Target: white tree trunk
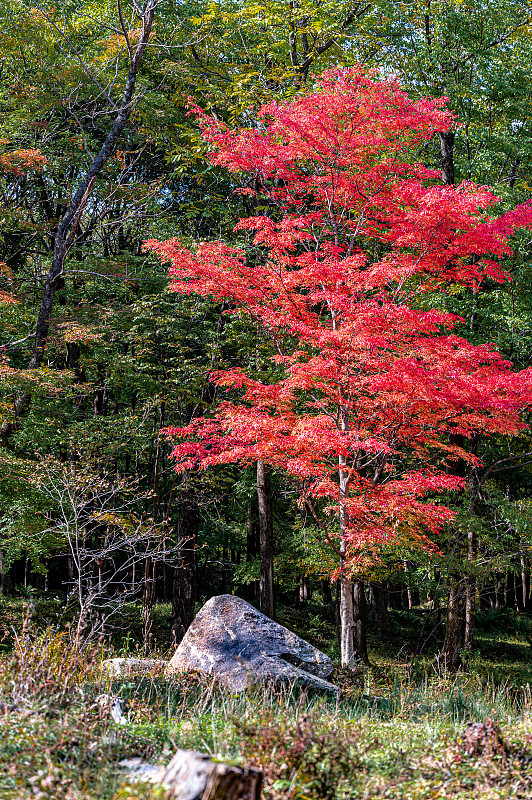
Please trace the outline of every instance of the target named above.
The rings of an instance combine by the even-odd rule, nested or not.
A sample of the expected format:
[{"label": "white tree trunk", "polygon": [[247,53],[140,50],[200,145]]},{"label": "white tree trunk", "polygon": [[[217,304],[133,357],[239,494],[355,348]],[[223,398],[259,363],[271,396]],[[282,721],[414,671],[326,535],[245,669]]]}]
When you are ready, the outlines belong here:
[{"label": "white tree trunk", "polygon": [[356,655],[355,651],[354,632],[353,584],[351,579],[342,574],[340,580],[340,624],[341,664],[345,667],[352,667]]},{"label": "white tree trunk", "polygon": [[[340,515],[340,572],[340,631],[341,665],[345,667],[352,667],[356,655],[355,651],[354,630],[355,626],[353,596],[353,582],[344,572],[346,564],[347,550],[346,534],[347,530],[347,514],[345,506],[345,500],[348,491],[349,477],[345,470],[347,463],[345,456],[339,455]],[[340,407],[341,429],[347,433],[349,423],[347,409]]]}]

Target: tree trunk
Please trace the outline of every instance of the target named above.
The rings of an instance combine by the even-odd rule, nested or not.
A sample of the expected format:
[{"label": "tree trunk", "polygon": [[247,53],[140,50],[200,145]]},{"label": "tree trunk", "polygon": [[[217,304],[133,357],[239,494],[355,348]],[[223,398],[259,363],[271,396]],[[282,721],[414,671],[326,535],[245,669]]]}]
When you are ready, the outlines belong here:
[{"label": "tree trunk", "polygon": [[[450,573],[449,577],[450,582],[444,643],[440,655],[444,668],[455,673],[463,664],[462,654],[465,644],[466,633],[472,639],[474,622],[472,612],[474,612],[474,595],[471,590],[468,595],[469,574]],[[463,552],[462,536],[456,531],[451,553],[462,553],[469,559],[473,556],[473,534],[469,532],[467,536],[466,553]],[[466,477],[466,463],[461,460],[450,465],[450,472],[455,475]],[[468,485],[469,511],[473,511],[474,506],[472,476],[469,470],[468,479]],[[464,436],[460,434],[455,434],[450,437],[451,443],[464,448]],[[467,594],[469,603],[469,629],[466,630],[466,598]],[[474,437],[471,444],[474,452],[476,448],[477,441]]]},{"label": "tree trunk", "polygon": [[196,551],[199,520],[199,511],[193,490],[188,488],[183,490],[179,502],[177,533],[178,545],[177,562],[174,571],[172,601],[172,622],[171,631],[173,642],[179,645],[194,617],[197,578],[196,569]]},{"label": "tree trunk", "polygon": [[353,594],[353,583],[349,578],[342,574],[340,578],[340,635],[341,657],[341,663],[343,667],[352,667],[357,659],[355,641],[355,634]]},{"label": "tree trunk", "polygon": [[[472,574],[467,577],[465,599],[465,619],[464,642],[464,648],[466,652],[470,652],[473,642],[475,619],[476,591],[476,577]],[[471,570],[473,568],[476,552],[476,539],[474,531],[469,530],[467,541],[467,559]]]},{"label": "tree trunk", "polygon": [[479,592],[480,607],[484,611],[491,610],[489,609],[495,608],[495,587],[490,575],[490,579],[486,586],[481,590]]},{"label": "tree trunk", "polygon": [[[130,65],[123,96],[113,124],[101,148],[82,178],[60,221],[54,236],[54,247],[51,265],[45,281],[41,302],[35,326],[33,351],[28,366],[29,370],[40,368],[47,339],[56,291],[63,277],[65,262],[70,249],[74,245],[80,220],[92,192],[96,178],[109,158],[114,154],[118,140],[127,124],[134,106],[133,100],[138,72],[142,58],[150,37],[157,0],[148,0],[144,9],[135,4],[142,22],[140,37],[135,48],[130,50]],[[0,438],[6,447],[16,426],[16,421],[31,405],[31,393],[23,392],[15,400],[15,421],[5,420],[0,429]]]},{"label": "tree trunk", "polygon": [[258,528],[256,523],[253,518],[253,504],[250,503],[247,510],[246,535],[246,561],[249,562],[259,553]]},{"label": "tree trunk", "polygon": [[505,604],[507,608],[515,609],[516,603],[515,581],[515,577],[513,572],[509,570],[506,577],[506,583]]},{"label": "tree trunk", "polygon": [[442,611],[441,606],[439,591],[441,582],[441,576],[439,572],[435,570],[434,573],[434,593],[432,603],[434,614],[435,623],[435,627],[438,628],[441,626]]},{"label": "tree trunk", "polygon": [[454,132],[450,131],[448,132],[440,132],[440,145],[441,153],[442,175],[442,182],[447,185],[454,185],[455,180],[454,161],[454,146],[455,136]]},{"label": "tree trunk", "polygon": [[388,614],[388,594],[386,588],[380,584],[372,582],[370,585],[370,589],[375,615],[375,628],[381,635],[385,632],[388,626],[389,619]]},{"label": "tree trunk", "polygon": [[219,588],[218,594],[226,594],[228,590],[228,557],[229,559],[228,550],[228,539],[227,530],[224,530],[222,542],[221,557],[220,562],[221,566]]},{"label": "tree trunk", "polygon": [[143,640],[145,648],[149,648],[149,644],[151,635],[152,617],[152,611],[155,600],[155,596],[157,567],[157,561],[148,556],[145,560],[143,590],[143,607],[142,611],[143,621]]},{"label": "tree trunk", "polygon": [[341,648],[342,645],[342,635],[341,633],[342,629],[340,615],[340,600],[341,596],[340,585],[340,581],[337,580],[335,583],[334,604],[335,618],[335,626],[336,638],[338,643]]},{"label": "tree trunk", "polygon": [[408,561],[403,561],[404,566],[405,578],[407,582],[404,595],[405,599],[405,604],[410,611],[413,607],[413,597],[411,588],[409,584],[408,565]]},{"label": "tree trunk", "polygon": [[370,665],[367,649],[367,607],[364,582],[357,580],[353,581],[342,575],[340,586],[340,611],[341,633],[341,662],[343,666],[352,668],[358,662]]},{"label": "tree trunk", "polygon": [[306,574],[301,573],[299,577],[299,594],[298,598],[300,606],[306,604],[309,600],[311,596],[311,592]]},{"label": "tree trunk", "polygon": [[322,597],[322,601],[325,606],[329,606],[332,602],[331,582],[327,579],[320,579],[320,586]]},{"label": "tree trunk", "polygon": [[403,610],[404,606],[403,601],[403,592],[402,588],[389,582],[387,584],[387,591],[390,604],[392,608],[399,610]]},{"label": "tree trunk", "polygon": [[513,159],[508,181],[509,188],[513,189],[515,185],[518,175],[518,169],[520,161],[519,156],[516,154]]},{"label": "tree trunk", "polygon": [[67,565],[68,587],[69,592],[72,588],[76,579],[75,576],[75,568],[74,559],[72,554],[68,554],[67,559]]},{"label": "tree trunk", "polygon": [[530,581],[530,570],[529,566],[528,561],[525,556],[521,556],[521,578],[522,598],[522,602],[523,610],[528,609],[529,605]]},{"label": "tree trunk", "polygon": [[357,659],[368,665],[370,664],[367,648],[367,604],[365,590],[365,585],[363,581],[357,580],[353,582],[353,600],[354,622],[354,638],[355,654]]},{"label": "tree trunk", "polygon": [[[246,527],[247,531],[246,540],[246,561],[249,562],[253,560],[253,558],[259,554],[259,537],[258,524],[254,519],[253,506],[253,502],[250,502],[247,513],[247,522]],[[259,580],[252,580],[249,585],[253,602],[259,604]]]},{"label": "tree trunk", "polygon": [[[357,660],[364,658],[360,651],[360,642],[364,645],[365,627],[367,616],[365,597],[361,598],[358,588],[355,600],[353,581],[347,576],[346,571],[348,551],[347,537],[348,519],[344,500],[348,497],[349,475],[345,455],[340,455],[338,461],[340,500],[339,506],[340,538],[339,564],[340,570],[340,606],[339,613],[341,662],[341,666],[352,668]],[[347,433],[349,429],[348,409],[340,405],[341,430]]]},{"label": "tree trunk", "polygon": [[515,574],[515,597],[516,607],[518,612],[523,612],[524,610],[523,597],[525,593],[523,590],[523,575],[521,570],[520,572]]},{"label": "tree trunk", "polygon": [[464,616],[464,586],[457,577],[451,583],[449,595],[446,622],[445,638],[440,657],[445,669],[454,672],[458,670],[462,663],[462,659],[461,655],[464,642],[465,614]]},{"label": "tree trunk", "polygon": [[274,559],[273,524],[270,479],[269,471],[263,460],[258,460],[257,465],[257,490],[259,525],[259,552],[260,564],[259,587],[259,602],[260,610],[271,619],[275,619],[274,592]]},{"label": "tree trunk", "polygon": [[469,577],[465,589],[465,614],[464,637],[464,649],[469,652],[471,649],[473,642],[475,619],[476,593],[476,581],[474,577]]},{"label": "tree trunk", "polygon": [[496,573],[495,594],[495,607],[497,610],[503,607],[504,603],[504,573]]}]

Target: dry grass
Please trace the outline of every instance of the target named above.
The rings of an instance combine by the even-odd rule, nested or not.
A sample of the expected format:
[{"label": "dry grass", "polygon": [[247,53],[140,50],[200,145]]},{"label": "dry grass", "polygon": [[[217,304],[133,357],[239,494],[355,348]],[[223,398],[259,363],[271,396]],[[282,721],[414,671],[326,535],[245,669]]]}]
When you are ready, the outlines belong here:
[{"label": "dry grass", "polygon": [[[529,684],[495,680],[489,676],[489,661],[476,657],[479,669],[453,678],[439,674],[431,661],[416,667],[383,654],[378,665],[353,681],[338,673],[346,692],[341,700],[302,693],[293,685],[282,691],[256,689],[238,696],[199,679],[168,680],[160,676],[116,680],[102,679],[100,665],[106,654],[102,645],[76,647],[66,632],[49,629],[39,633],[26,623],[14,638],[14,650],[0,659],[0,797],[4,800],[56,799],[75,800],[124,800],[155,796],[151,789],[125,782],[116,764],[122,759],[136,756],[166,762],[177,747],[195,748],[238,763],[255,764],[264,770],[266,800],[374,800],[388,798],[392,800],[526,798],[532,797],[532,694]],[[110,719],[102,694],[121,697],[127,724],[117,725]],[[514,664],[521,679],[529,668],[527,658]]]}]

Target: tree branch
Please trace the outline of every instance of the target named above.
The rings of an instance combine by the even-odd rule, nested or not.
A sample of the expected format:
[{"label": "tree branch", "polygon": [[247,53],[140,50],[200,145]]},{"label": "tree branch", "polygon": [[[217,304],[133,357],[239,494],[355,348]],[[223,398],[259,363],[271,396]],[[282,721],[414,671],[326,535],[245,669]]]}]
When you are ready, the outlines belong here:
[{"label": "tree branch", "polygon": [[[48,333],[58,279],[63,273],[67,255],[75,240],[75,230],[92,191],[96,178],[109,158],[114,152],[117,141],[128,123],[134,104],[134,95],[140,64],[150,37],[155,11],[160,0],[148,0],[143,8],[134,0],[135,8],[142,21],[142,32],[133,54],[130,53],[130,64],[123,96],[114,122],[100,150],[83,176],[73,197],[57,228],[54,239],[54,249],[51,266],[46,278],[35,328],[33,349],[28,368],[35,369],[41,365]],[[25,391],[15,400],[15,418],[28,408],[31,402],[31,395]],[[5,445],[15,428],[15,423],[5,420],[0,429],[0,437]],[[71,44],[73,52],[77,55],[76,49]],[[65,36],[59,31],[62,37],[68,42]],[[115,109],[115,104],[109,99]]]},{"label": "tree branch", "polygon": [[[298,69],[302,74],[306,74],[309,68],[316,58],[331,48],[337,41],[337,37],[333,36],[321,45],[316,46],[313,50],[301,64]],[[361,8],[359,3],[356,4],[349,13],[340,26],[339,33],[345,32],[354,21],[359,19],[364,16],[371,7],[370,2]]]},{"label": "tree branch", "polygon": [[[532,461],[528,460],[523,463],[519,462],[520,459],[530,459],[532,456],[532,451],[527,451],[527,452],[507,457],[503,459],[500,459],[494,462],[488,467],[486,469],[481,477],[479,477],[479,484],[482,485],[488,477],[490,475],[509,469],[513,469],[530,464]],[[516,461],[519,463],[511,463]]]}]

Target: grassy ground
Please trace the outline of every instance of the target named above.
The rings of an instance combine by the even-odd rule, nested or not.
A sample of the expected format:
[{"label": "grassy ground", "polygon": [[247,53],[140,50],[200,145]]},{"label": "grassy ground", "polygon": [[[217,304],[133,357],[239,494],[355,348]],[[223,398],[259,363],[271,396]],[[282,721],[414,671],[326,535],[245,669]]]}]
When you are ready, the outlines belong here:
[{"label": "grassy ground", "polygon": [[[139,756],[155,762],[166,762],[177,747],[200,749],[236,763],[259,765],[265,772],[264,797],[273,800],[337,800],[350,798],[408,800],[431,798],[532,798],[532,673],[531,620],[509,612],[480,616],[477,641],[466,672],[451,678],[440,673],[431,653],[412,659],[423,618],[422,612],[394,614],[386,640],[373,643],[371,655],[374,666],[354,681],[340,671],[335,677],[346,689],[341,701],[299,694],[294,687],[276,693],[257,690],[236,696],[201,681],[175,682],[159,677],[108,683],[100,679],[99,663],[109,653],[96,646],[76,652],[64,631],[24,626],[5,639],[6,650],[0,660],[0,796],[5,800],[24,798],[64,798],[68,800],[120,800],[156,796],[149,787],[128,784],[116,765],[121,759]],[[112,723],[104,695],[121,696],[128,721],[124,726]],[[1,607],[0,624],[6,625],[6,614],[14,623],[21,608],[13,600]],[[321,634],[318,611],[309,610],[306,635]],[[304,611],[288,620],[295,629],[306,624]],[[36,622],[49,623],[49,611],[35,610]],[[165,610],[160,607],[156,631],[165,629]],[[490,718],[497,726],[471,727],[471,723],[485,723]],[[130,638],[120,644],[135,650],[135,640]],[[7,653],[8,638],[16,649]]]}]

